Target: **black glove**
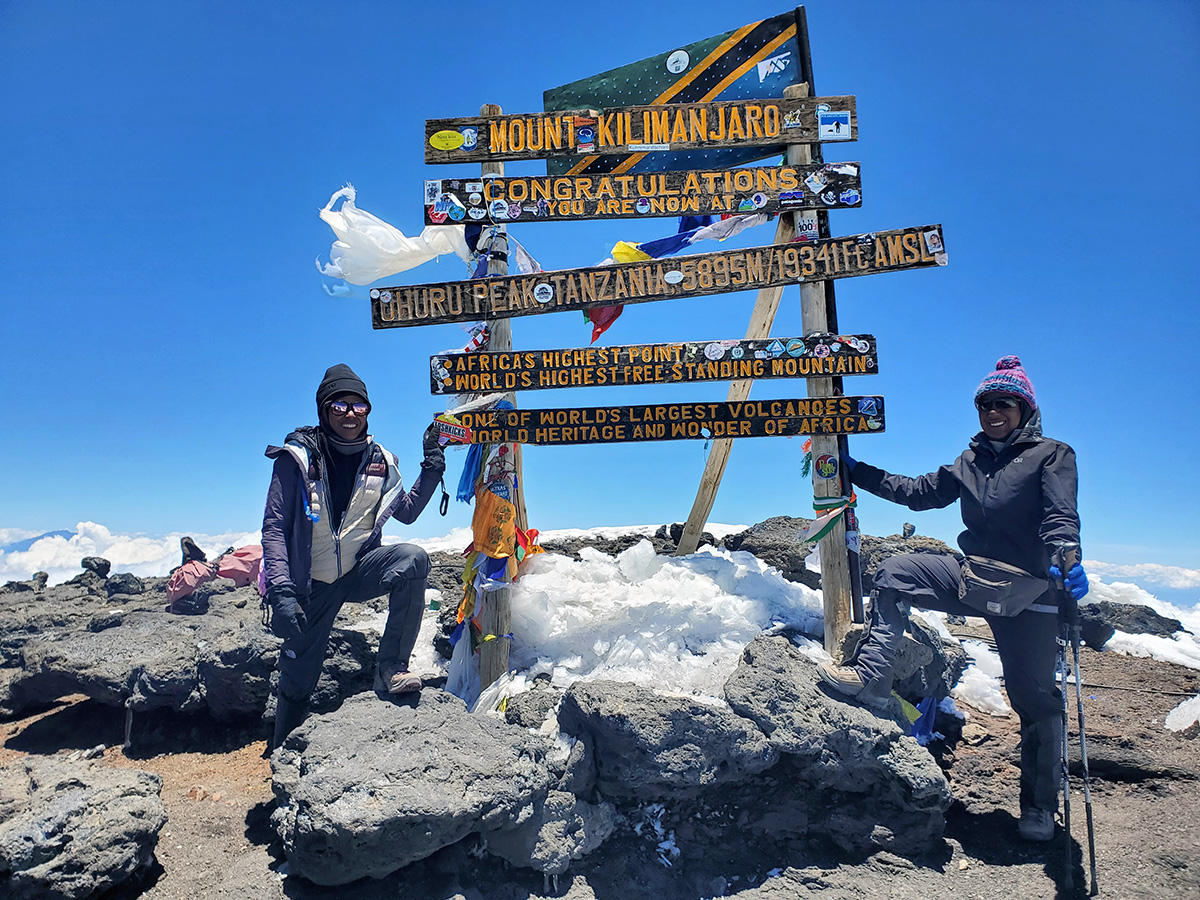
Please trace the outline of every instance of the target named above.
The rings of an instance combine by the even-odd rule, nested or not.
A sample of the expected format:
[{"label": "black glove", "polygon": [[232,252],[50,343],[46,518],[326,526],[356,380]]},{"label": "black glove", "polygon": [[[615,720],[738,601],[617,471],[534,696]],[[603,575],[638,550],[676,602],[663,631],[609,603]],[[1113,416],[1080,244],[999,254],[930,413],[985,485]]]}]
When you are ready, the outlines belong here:
[{"label": "black glove", "polygon": [[266,599],[272,608],[271,630],[278,637],[284,640],[299,638],[308,627],[307,618],[297,596],[295,586],[289,582],[269,586]]},{"label": "black glove", "polygon": [[422,469],[434,470],[439,473],[444,472],[446,466],[444,452],[439,443],[439,435],[436,423],[431,423],[424,433],[423,442],[424,459],[421,465]]}]

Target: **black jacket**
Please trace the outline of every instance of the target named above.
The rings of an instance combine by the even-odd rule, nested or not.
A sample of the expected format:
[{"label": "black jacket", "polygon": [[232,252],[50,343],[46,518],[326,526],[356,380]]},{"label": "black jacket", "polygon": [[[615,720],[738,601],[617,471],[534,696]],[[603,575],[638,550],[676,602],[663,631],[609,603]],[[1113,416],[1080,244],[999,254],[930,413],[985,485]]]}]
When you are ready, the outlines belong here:
[{"label": "black jacket", "polygon": [[1042,437],[1040,411],[1035,411],[1032,418],[997,456],[982,432],[974,436],[968,449],[951,464],[917,478],[894,475],[859,461],[852,471],[852,483],[873,494],[917,511],[945,507],[959,499],[965,528],[957,540],[963,553],[997,559],[1038,575],[1047,573],[1055,543],[1079,541],[1080,524],[1077,509],[1077,476],[1074,450],[1068,444]]}]

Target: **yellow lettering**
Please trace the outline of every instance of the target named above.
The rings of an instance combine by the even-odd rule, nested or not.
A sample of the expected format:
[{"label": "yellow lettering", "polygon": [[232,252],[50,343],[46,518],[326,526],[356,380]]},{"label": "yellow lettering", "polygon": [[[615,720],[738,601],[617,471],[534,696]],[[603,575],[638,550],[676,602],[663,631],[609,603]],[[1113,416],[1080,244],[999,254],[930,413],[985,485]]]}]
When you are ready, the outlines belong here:
[{"label": "yellow lettering", "polygon": [[746,134],[745,129],[742,123],[739,109],[736,106],[729,109],[728,139],[732,140],[737,137],[745,138]]},{"label": "yellow lettering", "polygon": [[491,152],[506,152],[508,149],[508,136],[507,131],[504,127],[504,122],[493,120],[489,122],[489,148]]}]

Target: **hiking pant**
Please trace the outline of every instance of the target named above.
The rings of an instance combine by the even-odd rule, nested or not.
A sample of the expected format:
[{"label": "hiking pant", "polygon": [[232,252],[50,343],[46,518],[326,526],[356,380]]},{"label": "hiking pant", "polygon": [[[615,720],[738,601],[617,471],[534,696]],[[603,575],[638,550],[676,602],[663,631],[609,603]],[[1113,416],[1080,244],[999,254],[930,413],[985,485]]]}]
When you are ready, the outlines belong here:
[{"label": "hiking pant", "polygon": [[389,596],[388,618],[379,644],[378,663],[381,670],[389,666],[407,667],[418,633],[424,608],[424,596],[430,565],[426,552],[416,545],[394,544],[376,548],[363,555],[352,569],[331,585],[313,580],[311,594],[301,602],[308,625],[301,637],[283,642],[279,657],[279,700],[288,702],[289,707],[305,706],[319,679],[333,623],[344,602],[365,602],[387,592]]},{"label": "hiking pant", "polygon": [[1061,777],[1062,695],[1056,684],[1058,617],[1053,614],[1026,610],[1013,617],[996,617],[982,614],[958,600],[963,579],[959,562],[947,554],[914,553],[891,557],[878,567],[874,580],[870,620],[866,639],[860,646],[853,664],[865,682],[876,692],[890,689],[892,669],[907,623],[908,605],[963,616],[981,616],[989,622],[1004,671],[1006,693],[1021,723],[1020,803],[1022,810],[1031,807],[1056,811]]}]

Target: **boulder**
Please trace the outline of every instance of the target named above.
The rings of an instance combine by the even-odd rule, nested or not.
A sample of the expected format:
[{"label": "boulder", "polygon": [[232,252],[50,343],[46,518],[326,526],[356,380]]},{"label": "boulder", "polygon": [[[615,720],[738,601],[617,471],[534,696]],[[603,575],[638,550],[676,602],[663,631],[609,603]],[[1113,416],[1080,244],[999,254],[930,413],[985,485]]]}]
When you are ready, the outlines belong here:
[{"label": "boulder", "polygon": [[68,593],[75,598],[95,596],[102,597],[107,596],[107,589],[106,578],[91,570],[86,570],[58,587],[61,593]]},{"label": "boulder", "polygon": [[[677,522],[669,525],[660,526],[653,537],[659,541],[669,542],[672,547],[677,547],[685,528],[685,524]],[[698,546],[710,545],[716,547],[720,546],[720,542],[709,532],[702,531],[698,537]]]},{"label": "boulder", "polygon": [[530,690],[509,698],[505,710],[505,719],[508,723],[534,729],[540,728],[550,712],[558,705],[562,697],[561,690],[550,687],[549,677],[544,675],[534,679],[534,687]]},{"label": "boulder", "polygon": [[588,740],[595,753],[598,791],[610,797],[657,799],[692,795],[717,784],[745,781],[775,764],[780,754],[754,723],[738,715],[723,705],[703,704],[691,698],[664,695],[636,685],[611,680],[574,683],[564,695],[558,716],[560,728],[568,734]]},{"label": "boulder", "polygon": [[[549,746],[543,738],[489,716],[469,714],[461,700],[444,692],[428,689],[402,702],[383,701],[371,692],[351,697],[334,713],[312,716],[293,732],[272,757],[273,787],[280,806],[271,818],[282,840],[292,873],[321,885],[342,885],[366,876],[379,879],[474,833],[524,827],[544,805],[553,780],[544,760]],[[561,857],[560,850],[544,850],[546,865]],[[567,852],[574,852],[590,841],[582,838]],[[543,821],[537,828],[539,835],[548,825]]]},{"label": "boulder", "polygon": [[610,803],[590,804],[567,792],[551,790],[540,807],[529,806],[518,818],[520,824],[515,827],[494,832],[488,835],[488,851],[519,867],[527,867],[552,875],[564,874],[573,860],[577,860],[598,847],[611,835],[615,825],[615,809]]},{"label": "boulder", "polygon": [[0,769],[0,894],[11,900],[70,900],[95,896],[126,880],[150,862],[166,815],[160,796],[161,778],[144,772],[54,757],[45,759],[29,758]]},{"label": "boulder", "polygon": [[107,593],[111,596],[116,595],[133,595],[143,593],[146,589],[145,583],[138,577],[129,573],[118,573],[108,578],[106,586]]},{"label": "boulder", "polygon": [[98,557],[86,557],[81,560],[81,566],[84,570],[94,572],[102,578],[106,578],[111,570],[111,562],[106,559]]},{"label": "boulder", "polygon": [[1186,629],[1179,620],[1162,616],[1148,607],[1137,604],[1126,604],[1107,601],[1079,605],[1081,636],[1088,646],[1099,651],[1117,630],[1133,634],[1145,634],[1167,637]]},{"label": "boulder", "polygon": [[[183,712],[207,708],[218,718],[271,715],[272,692],[279,641],[262,623],[256,587],[234,588],[231,580],[218,582],[219,598],[205,615],[173,615],[166,613],[165,578],[144,579],[142,593],[114,594],[106,605],[66,584],[48,589],[44,596],[13,590],[0,591],[0,715],[16,715],[33,706],[79,692],[111,706],[127,706],[137,712],[161,707]],[[311,705],[317,712],[334,708],[348,695],[371,687],[377,647],[376,637],[345,627],[346,619],[339,619]],[[347,604],[342,614],[352,620],[363,610],[358,604]],[[110,576],[109,585],[124,576]]]},{"label": "boulder", "polygon": [[947,781],[930,754],[901,729],[905,721],[896,701],[881,716],[857,704],[833,697],[820,686],[815,663],[784,637],[759,637],[746,647],[738,668],[725,684],[725,697],[733,711],[757,724],[782,757],[779,768],[770,772],[789,787],[763,794],[756,816],[775,827],[789,827],[829,837],[842,850],[859,854],[880,848],[903,854],[928,851],[943,836],[945,811],[952,801]]}]

